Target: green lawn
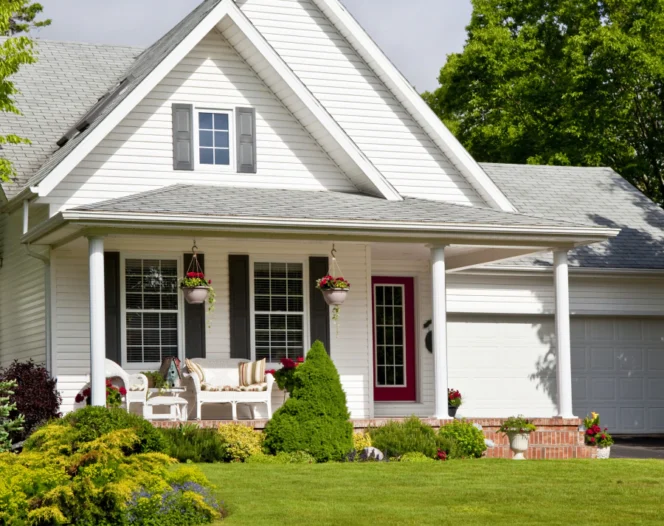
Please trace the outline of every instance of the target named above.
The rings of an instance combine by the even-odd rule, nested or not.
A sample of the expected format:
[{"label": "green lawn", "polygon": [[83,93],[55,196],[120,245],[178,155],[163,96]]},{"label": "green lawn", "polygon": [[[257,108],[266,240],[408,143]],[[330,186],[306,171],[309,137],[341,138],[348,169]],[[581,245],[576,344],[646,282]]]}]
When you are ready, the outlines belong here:
[{"label": "green lawn", "polygon": [[664,461],[555,461],[521,462],[494,460],[477,460],[430,464],[398,464],[254,465],[235,464],[201,465],[231,514],[223,523],[228,526],[238,524],[264,525],[286,524],[290,525],[431,524],[664,524]]}]

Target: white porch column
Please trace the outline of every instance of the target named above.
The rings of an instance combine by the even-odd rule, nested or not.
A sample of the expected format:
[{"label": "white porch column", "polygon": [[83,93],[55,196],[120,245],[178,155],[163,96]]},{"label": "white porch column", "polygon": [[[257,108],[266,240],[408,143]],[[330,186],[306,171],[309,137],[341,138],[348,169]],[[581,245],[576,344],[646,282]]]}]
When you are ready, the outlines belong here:
[{"label": "white porch column", "polygon": [[92,406],[106,406],[105,369],[105,360],[106,356],[105,341],[106,337],[105,322],[104,262],[104,239],[100,237],[89,237],[89,267],[90,289],[90,356],[91,402]]},{"label": "white porch column", "polygon": [[568,254],[566,250],[554,251],[554,267],[556,311],[555,316],[557,351],[558,406],[561,418],[574,418],[572,402],[572,387],[570,327],[569,285]]},{"label": "white porch column", "polygon": [[433,246],[431,250],[432,261],[433,307],[432,327],[433,335],[434,379],[435,419],[450,419],[448,407],[448,379],[447,356],[447,330],[446,277],[445,246]]}]

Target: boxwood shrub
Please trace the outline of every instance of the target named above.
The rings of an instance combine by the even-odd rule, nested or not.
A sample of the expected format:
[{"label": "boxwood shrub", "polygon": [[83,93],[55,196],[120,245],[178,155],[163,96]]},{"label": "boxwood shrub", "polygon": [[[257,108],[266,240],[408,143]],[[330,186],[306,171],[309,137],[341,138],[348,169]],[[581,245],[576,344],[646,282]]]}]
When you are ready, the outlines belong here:
[{"label": "boxwood shrub", "polygon": [[438,436],[432,427],[424,423],[418,418],[414,416],[404,421],[392,421],[383,426],[371,429],[369,432],[371,436],[372,445],[381,451],[387,458],[399,458],[409,453],[421,453],[429,458],[436,459],[439,446]]},{"label": "boxwood shrub", "polygon": [[483,432],[471,423],[464,420],[455,420],[450,423],[441,427],[439,431],[439,436],[444,439],[456,441],[457,451],[451,454],[451,458],[480,458],[487,448]]},{"label": "boxwood shrub", "polygon": [[225,462],[227,453],[226,448],[220,435],[216,429],[200,429],[196,424],[183,424],[176,428],[166,429],[161,430],[166,440],[166,454],[182,463],[188,462],[201,463],[210,463]]},{"label": "boxwood shrub", "polygon": [[344,393],[337,370],[321,342],[316,341],[309,352],[305,361],[295,372],[293,394],[275,414],[266,427],[264,447],[273,454],[281,452],[294,453],[300,451],[307,452],[319,462],[342,460],[348,452],[353,449],[353,431]]}]

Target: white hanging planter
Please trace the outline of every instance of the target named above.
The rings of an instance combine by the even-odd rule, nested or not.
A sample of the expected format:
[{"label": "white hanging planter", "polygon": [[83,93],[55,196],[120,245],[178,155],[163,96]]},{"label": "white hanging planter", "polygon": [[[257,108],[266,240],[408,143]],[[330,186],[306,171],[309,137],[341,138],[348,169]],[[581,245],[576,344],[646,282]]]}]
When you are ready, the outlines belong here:
[{"label": "white hanging planter", "polygon": [[326,290],[321,290],[321,291],[326,302],[329,306],[341,306],[346,300],[349,290],[350,289],[328,289]]},{"label": "white hanging planter", "polygon": [[198,286],[200,287],[183,287],[182,289],[185,300],[188,304],[194,305],[203,304],[207,301],[210,291],[210,287]]}]

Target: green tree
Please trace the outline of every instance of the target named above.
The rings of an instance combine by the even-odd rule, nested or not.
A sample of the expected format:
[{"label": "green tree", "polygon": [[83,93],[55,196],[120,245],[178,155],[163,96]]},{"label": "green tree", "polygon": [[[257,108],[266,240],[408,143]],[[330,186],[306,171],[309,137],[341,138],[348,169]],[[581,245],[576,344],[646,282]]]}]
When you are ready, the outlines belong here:
[{"label": "green tree", "polygon": [[440,88],[422,96],[478,161],[587,166],[611,166],[651,198],[664,204],[664,0],[472,0],[474,9],[463,53],[450,55],[439,76]]},{"label": "green tree", "polygon": [[[16,104],[15,97],[19,92],[11,79],[23,65],[34,63],[36,59],[32,40],[25,35],[20,35],[35,27],[41,27],[50,24],[50,20],[34,21],[44,8],[40,4],[31,2],[31,0],[1,0],[0,5],[0,34],[9,37],[0,41],[0,112],[20,114],[20,111]],[[5,182],[13,178],[16,174],[13,165],[9,159],[0,156],[0,181]],[[5,144],[29,144],[29,140],[12,133],[5,135],[0,135],[0,148]]]}]

